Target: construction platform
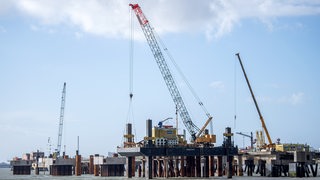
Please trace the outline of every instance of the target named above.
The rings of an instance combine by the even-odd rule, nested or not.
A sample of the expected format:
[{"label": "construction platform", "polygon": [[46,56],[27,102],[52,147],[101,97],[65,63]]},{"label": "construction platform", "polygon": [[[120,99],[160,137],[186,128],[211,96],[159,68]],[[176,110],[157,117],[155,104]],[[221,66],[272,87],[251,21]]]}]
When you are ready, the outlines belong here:
[{"label": "construction platform", "polygon": [[14,160],[10,162],[10,164],[12,167],[13,176],[14,175],[30,175],[31,173],[31,171],[32,161],[28,160],[24,160],[18,159],[16,160]]},{"label": "construction platform", "polygon": [[224,146],[216,147],[197,147],[188,146],[184,147],[138,147],[124,148],[122,147],[117,149],[117,152],[122,156],[132,157],[135,156],[224,156],[231,155],[233,156],[238,154],[238,148],[232,146],[230,147],[222,147]]},{"label": "construction platform", "polygon": [[[127,133],[125,136],[127,139],[123,147],[118,147],[117,153],[127,158],[127,164],[126,172],[127,178],[135,177],[136,170],[138,169],[138,177],[147,177],[151,179],[154,177],[205,177],[214,176],[216,170],[219,177],[225,174],[229,178],[233,177],[234,171],[233,166],[234,156],[238,155],[238,148],[234,146],[232,139],[233,134],[231,132],[231,128],[227,127],[224,136],[224,140],[222,146],[215,147],[210,143],[198,144],[200,143],[190,144],[184,144],[178,145],[156,143],[155,138],[152,134],[152,120],[148,119],[146,123],[147,135],[142,144],[134,144],[132,140],[133,135],[131,133],[131,124],[127,124]],[[224,168],[225,172],[222,172]]]}]

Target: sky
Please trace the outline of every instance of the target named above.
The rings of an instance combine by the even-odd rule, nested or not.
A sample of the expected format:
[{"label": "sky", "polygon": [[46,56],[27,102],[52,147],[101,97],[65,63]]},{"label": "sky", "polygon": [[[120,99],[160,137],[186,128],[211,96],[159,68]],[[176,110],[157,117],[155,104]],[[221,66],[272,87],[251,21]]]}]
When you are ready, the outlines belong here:
[{"label": "sky", "polygon": [[[237,1],[233,0],[181,1],[157,0],[153,1],[83,0],[56,1],[44,0],[1,0],[0,5],[0,81],[1,85],[0,102],[0,162],[6,161],[23,154],[39,150],[47,154],[55,149],[57,145],[61,98],[63,83],[67,83],[66,101],[62,142],[67,154],[74,157],[77,146],[77,136],[80,140],[79,151],[85,157],[94,154],[106,155],[122,145],[126,122],[132,122],[136,141],[142,140],[145,135],[145,120],[152,119],[154,125],[166,118],[175,116],[175,107],[135,16],[131,16],[130,3],[139,3],[151,25],[163,41],[186,78],[207,109],[213,117],[213,130],[217,137],[216,147],[222,144],[225,127],[231,127],[233,132],[253,133],[262,129],[260,120],[235,54],[239,52],[271,137],[274,143],[279,137],[282,143],[297,143],[308,144],[316,149],[320,148],[318,137],[319,127],[320,93],[320,55],[320,2],[316,0],[258,0]],[[202,127],[207,118],[183,80],[166,55],[166,58],[193,121],[198,127]],[[235,134],[234,141],[240,148],[250,145],[249,139]],[[130,85],[130,58],[133,59],[132,89],[134,94],[131,106],[129,101]],[[179,125],[180,134],[184,128],[180,118]],[[175,120],[168,120],[166,124],[175,124]]]}]

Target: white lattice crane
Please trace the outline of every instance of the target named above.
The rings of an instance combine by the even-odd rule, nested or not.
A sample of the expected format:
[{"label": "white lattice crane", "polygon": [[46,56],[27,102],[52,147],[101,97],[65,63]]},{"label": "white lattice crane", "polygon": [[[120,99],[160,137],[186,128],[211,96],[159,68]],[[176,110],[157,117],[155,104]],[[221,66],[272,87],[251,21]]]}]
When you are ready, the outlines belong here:
[{"label": "white lattice crane", "polygon": [[62,94],[61,101],[60,115],[59,119],[59,123],[58,140],[56,152],[56,156],[59,157],[60,157],[61,148],[62,136],[63,129],[64,113],[65,106],[66,90],[66,82],[64,82]]}]

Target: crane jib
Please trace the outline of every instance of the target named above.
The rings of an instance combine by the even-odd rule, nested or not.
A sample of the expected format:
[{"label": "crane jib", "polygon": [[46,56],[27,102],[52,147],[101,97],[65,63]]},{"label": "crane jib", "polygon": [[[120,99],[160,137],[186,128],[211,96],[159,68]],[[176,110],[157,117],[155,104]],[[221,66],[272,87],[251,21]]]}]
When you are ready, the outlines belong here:
[{"label": "crane jib", "polygon": [[129,4],[135,12],[136,15],[138,19],[140,24],[143,25],[147,24],[148,22],[148,21],[144,15],[139,5],[137,4]]},{"label": "crane jib", "polygon": [[58,139],[57,148],[56,152],[58,157],[60,156],[61,149],[62,137],[63,128],[64,112],[65,106],[66,90],[66,82],[64,82],[62,94],[61,101],[60,113],[59,124]]}]

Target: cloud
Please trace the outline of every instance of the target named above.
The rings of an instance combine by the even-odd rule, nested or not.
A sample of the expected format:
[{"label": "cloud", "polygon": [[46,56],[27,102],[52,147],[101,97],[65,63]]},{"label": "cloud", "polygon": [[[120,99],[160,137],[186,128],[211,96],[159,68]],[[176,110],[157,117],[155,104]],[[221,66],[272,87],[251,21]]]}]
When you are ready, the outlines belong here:
[{"label": "cloud", "polygon": [[[158,0],[156,1],[138,1],[142,9],[153,26],[156,27],[158,33],[198,32],[203,33],[209,38],[219,38],[231,32],[235,26],[241,24],[242,19],[257,19],[266,25],[269,29],[273,29],[273,20],[282,17],[299,16],[320,15],[320,1],[316,0],[299,0],[295,1],[287,0],[280,1],[276,0],[249,0],[245,1],[233,0],[226,1],[222,0],[201,1],[181,0],[172,1],[166,0]],[[128,5],[131,1],[106,0],[66,0],[40,0],[13,0],[11,1],[1,1],[0,6],[0,14],[9,10],[7,9],[14,9],[24,16],[31,17],[37,19],[42,26],[52,26],[63,25],[78,28],[76,31],[107,37],[118,38],[130,38],[130,9]],[[134,15],[134,20],[136,25],[135,30],[138,38],[142,35]]]},{"label": "cloud", "polygon": [[35,0],[16,0],[15,5],[16,9],[26,16],[34,18],[38,20],[40,25],[45,26],[50,26],[63,25],[71,27],[75,27],[79,29],[83,32],[106,37],[127,37],[129,33],[129,5],[123,1],[111,1],[93,0],[89,1],[83,0],[69,0],[71,1],[57,0],[54,1],[48,0],[39,1]]},{"label": "cloud", "polygon": [[297,93],[293,93],[292,95],[280,98],[278,101],[281,103],[288,103],[292,105],[297,105],[303,103],[305,99],[305,94],[303,92],[299,92]]},{"label": "cloud", "polygon": [[215,89],[222,90],[225,88],[225,84],[221,81],[215,81],[211,83],[210,86],[211,87]]},{"label": "cloud", "polygon": [[302,103],[304,99],[304,93],[300,92],[298,93],[293,93],[290,98],[290,101],[292,105],[296,105]]}]

